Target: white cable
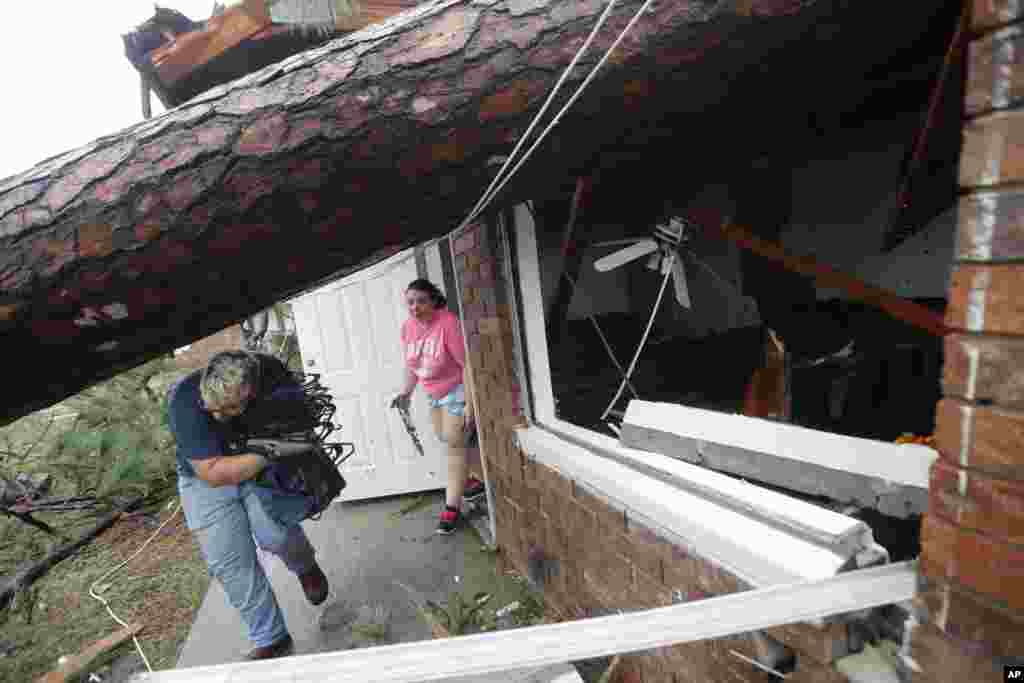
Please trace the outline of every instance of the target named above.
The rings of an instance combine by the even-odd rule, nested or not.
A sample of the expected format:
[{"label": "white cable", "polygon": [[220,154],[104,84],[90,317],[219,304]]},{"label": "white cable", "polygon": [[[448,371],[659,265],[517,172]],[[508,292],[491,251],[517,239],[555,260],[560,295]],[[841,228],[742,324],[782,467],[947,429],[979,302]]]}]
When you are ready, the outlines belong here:
[{"label": "white cable", "polygon": [[515,147],[477,203],[457,229],[461,229],[475,218],[486,206],[492,198],[491,192],[499,181],[511,162],[552,102],[567,78],[600,30],[617,0],[609,0],[608,4],[582,46],[577,52],[558,80],[542,107],[534,117],[526,131],[519,139]]},{"label": "white cable", "polygon": [[[134,554],[96,581],[90,587],[89,594],[103,605],[115,622],[127,629],[129,625],[118,617],[110,607],[107,600],[95,592],[96,586],[125,566],[141,554],[144,549],[149,545],[170,521],[174,519],[181,508],[180,497],[174,511],[154,532],[150,537]],[[148,671],[152,673],[153,669],[140,644],[134,633],[131,638]]]},{"label": "white cable", "polygon": [[[651,4],[654,0],[646,0],[643,4],[568,101],[541,133],[538,138],[496,188],[494,186],[504,169],[511,162],[512,157],[519,148],[519,143],[491,184],[493,191],[489,188],[474,209],[460,225],[458,229],[462,229],[476,218],[502,189],[528,159],[550,131],[560,120],[593,79],[620,43]],[[528,132],[539,119],[542,109],[535,118]],[[521,144],[526,138],[525,134],[520,140]],[[554,98],[554,90],[548,100]],[[612,1],[606,11],[611,8]]]},{"label": "white cable", "polygon": [[606,420],[609,413],[621,395],[626,383],[631,377],[639,357],[644,347],[663,298],[668,281],[672,274],[672,268],[674,264],[677,252],[673,250],[669,259],[660,289],[650,317],[643,335],[624,378],[620,384],[616,393],[601,416],[602,421]]}]

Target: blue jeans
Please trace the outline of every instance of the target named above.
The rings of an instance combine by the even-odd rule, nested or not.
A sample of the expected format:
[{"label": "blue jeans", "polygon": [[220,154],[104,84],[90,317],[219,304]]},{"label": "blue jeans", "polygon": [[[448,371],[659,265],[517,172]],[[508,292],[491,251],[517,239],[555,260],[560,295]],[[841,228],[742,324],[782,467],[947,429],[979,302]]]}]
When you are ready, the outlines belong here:
[{"label": "blue jeans", "polygon": [[278,556],[292,573],[299,575],[311,570],[315,564],[315,552],[299,523],[302,515],[288,514],[289,498],[284,498],[285,515],[274,503],[275,498],[269,491],[248,481],[236,486],[211,487],[198,478],[183,476],[179,478],[179,490],[188,526],[198,540],[211,576],[220,582],[231,605],[239,611],[248,631],[248,637],[257,648],[275,643],[288,634],[283,615],[257,554],[257,547]]}]

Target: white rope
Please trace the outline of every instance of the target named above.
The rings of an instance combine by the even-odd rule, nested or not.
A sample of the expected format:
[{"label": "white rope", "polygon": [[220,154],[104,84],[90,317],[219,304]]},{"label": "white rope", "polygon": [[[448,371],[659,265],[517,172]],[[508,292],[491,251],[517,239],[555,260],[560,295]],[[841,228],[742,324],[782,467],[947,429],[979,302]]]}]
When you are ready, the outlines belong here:
[{"label": "white rope", "polygon": [[[140,555],[145,548],[149,545],[170,521],[174,519],[181,508],[180,497],[174,511],[154,532],[150,537],[134,554],[96,581],[90,587],[89,594],[103,605],[115,622],[127,629],[129,625],[115,614],[111,608],[108,601],[95,591],[96,587]],[[132,638],[135,647],[149,672],[153,672],[152,666],[141,647],[137,637],[133,633]]]},{"label": "white rope", "polygon": [[669,258],[663,279],[658,294],[645,330],[628,369],[614,396],[601,416],[602,421],[606,420],[607,416],[621,396],[626,384],[630,379],[634,370],[639,357],[646,343],[654,321],[661,304],[668,281],[672,274],[672,269],[678,252],[673,250]]},{"label": "white rope", "polygon": [[646,0],[574,93],[507,175],[498,183],[499,179],[554,97],[558,89],[583,52],[587,48],[613,6],[616,0],[610,0],[608,7],[584,44],[564,73],[542,108],[535,117],[527,131],[520,139],[512,153],[506,161],[487,190],[467,217],[462,222],[456,230],[461,230],[475,219],[504,187],[542,142],[548,134],[579,97],[642,15],[652,4],[653,0]]},{"label": "white rope", "polygon": [[[511,162],[540,120],[552,102],[567,78],[600,30],[617,1],[618,0],[609,0],[608,4],[582,46],[574,56],[564,71],[541,108],[531,122],[526,131],[519,139],[515,147],[477,203],[456,230],[461,229],[473,220],[489,203],[493,197],[492,192]],[[515,174],[514,169],[509,175]]]}]

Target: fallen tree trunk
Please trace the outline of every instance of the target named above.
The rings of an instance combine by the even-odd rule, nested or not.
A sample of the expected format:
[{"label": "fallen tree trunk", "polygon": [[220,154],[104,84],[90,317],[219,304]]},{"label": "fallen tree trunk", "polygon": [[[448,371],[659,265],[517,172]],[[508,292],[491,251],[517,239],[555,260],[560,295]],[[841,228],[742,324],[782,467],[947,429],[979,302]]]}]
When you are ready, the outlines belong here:
[{"label": "fallen tree trunk", "polygon": [[135,498],[103,517],[97,524],[76,540],[59,546],[42,559],[26,564],[10,578],[0,584],[0,609],[6,609],[16,593],[29,587],[57,564],[72,555],[79,549],[89,543],[116,522],[124,512],[128,511],[135,507],[141,502],[142,498]]},{"label": "fallen tree trunk", "polygon": [[[397,250],[450,231],[477,200],[495,172],[493,156],[508,154],[606,7],[605,0],[434,0],[375,25],[208,91],[177,108],[0,182],[0,346],[7,358],[33,359],[34,380],[0,397],[0,424],[62,399],[94,383],[234,323],[329,276],[350,272]],[[720,103],[730,77],[783,43],[793,55],[804,45],[821,49],[809,27],[825,15],[849,36],[872,35],[871,48],[885,50],[876,10],[867,4],[813,0],[667,1],[652,3],[601,72],[494,203],[495,208],[546,194],[565,179],[631,160],[652,169],[675,154],[665,142],[666,132],[692,128],[693,117]],[[554,102],[549,116],[564,104],[644,2],[619,0],[604,27]],[[907,38],[891,26],[924,27],[934,9],[887,9],[885,27],[903,46]],[[728,131],[730,146],[743,147],[736,135],[758,140],[757,126],[733,126]],[[777,87],[791,77],[781,71],[773,79],[759,74],[757,88]],[[720,157],[722,145],[704,129],[695,133]],[[694,159],[693,134],[677,142]],[[721,105],[741,117],[742,106]]]}]

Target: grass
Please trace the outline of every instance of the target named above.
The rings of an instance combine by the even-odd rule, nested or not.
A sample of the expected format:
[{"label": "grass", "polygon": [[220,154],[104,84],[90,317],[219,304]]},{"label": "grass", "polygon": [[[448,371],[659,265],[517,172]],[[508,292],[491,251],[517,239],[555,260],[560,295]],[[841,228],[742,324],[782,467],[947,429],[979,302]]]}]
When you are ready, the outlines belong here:
[{"label": "grass", "polygon": [[[4,639],[12,641],[17,649],[13,656],[0,659],[0,681],[29,681],[56,667],[60,655],[72,655],[120,628],[102,605],[88,594],[92,584],[129,557],[155,532],[142,522],[142,514],[122,519],[74,557],[65,560],[34,584],[31,600],[21,599],[11,610],[0,614]],[[174,668],[180,646],[187,636],[194,616],[202,601],[209,581],[204,563],[180,511],[139,557],[104,581],[109,586],[101,593],[117,615],[128,624],[137,621],[143,628],[138,638],[154,670]],[[44,535],[13,520],[4,520],[0,525],[0,572],[7,575],[24,557],[26,548],[33,557],[46,551],[40,542]],[[62,523],[72,535],[94,523],[91,518],[80,514],[77,520],[54,520],[51,513],[49,522]],[[130,642],[105,657],[106,661],[134,650]],[[173,511],[163,510],[158,519],[162,523]],[[90,667],[93,672],[102,668],[103,660]]]},{"label": "grass", "polygon": [[[80,495],[86,483],[101,494],[124,481],[123,493],[145,493],[147,505],[137,513],[125,516],[79,552],[56,565],[16,599],[10,609],[0,611],[0,639],[13,644],[15,652],[0,659],[0,681],[30,681],[56,668],[59,656],[79,654],[88,645],[121,629],[100,602],[88,595],[91,585],[135,553],[175,511],[166,505],[177,497],[172,471],[173,451],[161,426],[162,410],[143,396],[147,391],[135,383],[158,367],[153,364],[114,379],[48,410],[29,415],[0,429],[0,473],[12,478],[18,473],[54,475],[53,496]],[[179,510],[140,556],[105,580],[102,594],[120,619],[143,626],[138,639],[154,670],[172,668],[209,584],[205,563],[186,525]],[[11,575],[21,564],[42,558],[54,545],[79,536],[96,523],[97,513],[83,512],[40,513],[36,516],[68,537],[59,540],[9,517],[0,517],[0,577]],[[131,640],[92,664],[88,671],[100,673],[117,657],[135,651]],[[83,417],[53,420],[52,415],[78,412]],[[76,443],[96,435],[98,448]]]}]

